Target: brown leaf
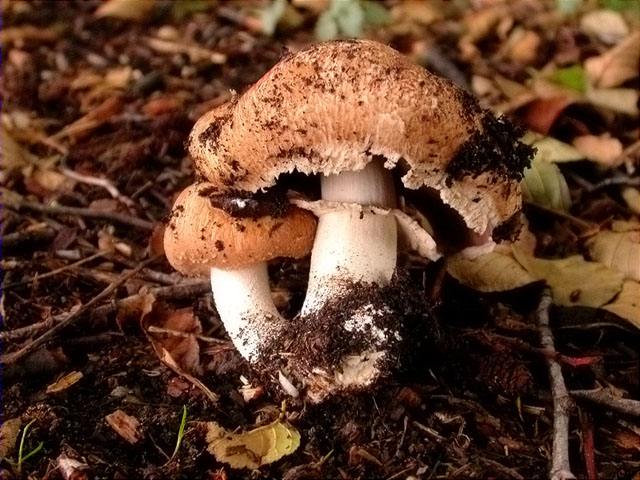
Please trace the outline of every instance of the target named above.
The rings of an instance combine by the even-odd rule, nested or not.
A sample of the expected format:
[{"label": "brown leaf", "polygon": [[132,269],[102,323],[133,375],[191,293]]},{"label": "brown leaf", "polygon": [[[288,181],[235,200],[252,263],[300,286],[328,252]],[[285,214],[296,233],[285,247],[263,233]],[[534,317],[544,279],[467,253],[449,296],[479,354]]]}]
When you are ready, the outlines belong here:
[{"label": "brown leaf", "polygon": [[46,391],[47,394],[57,393],[61,392],[67,389],[76,383],[83,378],[83,373],[78,371],[74,371],[65,375],[52,384],[48,385]]},{"label": "brown leaf", "polygon": [[118,310],[116,314],[116,322],[120,329],[124,329],[131,324],[139,325],[143,318],[152,311],[154,305],[156,300],[154,295],[143,289],[136,295],[124,301],[118,302]]},{"label": "brown leaf", "polygon": [[127,414],[123,411],[118,409],[105,417],[107,424],[120,436],[130,444],[136,444],[142,437],[140,430],[140,421],[136,418]]},{"label": "brown leaf", "polygon": [[637,77],[640,61],[640,31],[635,31],[624,40],[614,47],[601,55],[589,58],[584,62],[585,69],[594,86],[602,88],[616,87],[633,78]]},{"label": "brown leaf", "polygon": [[202,328],[199,321],[195,316],[191,307],[173,310],[159,304],[145,319],[145,326],[154,347],[159,350],[166,350],[183,371],[198,375],[202,373],[203,369],[200,363],[200,349],[196,335],[201,334]]},{"label": "brown leaf", "polygon": [[614,435],[614,439],[617,445],[621,448],[625,450],[633,450],[640,451],[640,436],[630,431],[626,430],[621,430]]},{"label": "brown leaf", "polygon": [[574,101],[567,96],[557,96],[549,98],[540,98],[528,104],[521,118],[529,128],[535,131],[546,135],[562,112]]},{"label": "brown leaf", "polygon": [[113,17],[128,20],[138,21],[143,20],[149,16],[155,4],[155,0],[108,0],[101,5],[95,12],[95,17]]},{"label": "brown leaf", "polygon": [[21,425],[21,419],[18,417],[10,419],[4,421],[0,427],[0,460],[6,458],[11,452],[14,449]]}]

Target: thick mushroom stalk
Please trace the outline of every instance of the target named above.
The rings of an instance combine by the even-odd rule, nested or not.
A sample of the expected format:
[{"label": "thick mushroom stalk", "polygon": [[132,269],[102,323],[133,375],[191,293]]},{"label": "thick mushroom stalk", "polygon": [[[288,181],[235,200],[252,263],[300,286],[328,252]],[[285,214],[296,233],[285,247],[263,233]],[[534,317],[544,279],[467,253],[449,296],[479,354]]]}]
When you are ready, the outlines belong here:
[{"label": "thick mushroom stalk", "polygon": [[211,268],[210,275],[212,294],[221,320],[234,345],[241,355],[250,362],[254,362],[267,347],[270,342],[278,336],[286,324],[274,304],[271,294],[266,262],[260,262],[239,268],[228,270],[217,268]]},{"label": "thick mushroom stalk", "polygon": [[[396,268],[397,254],[397,220],[391,215],[382,215],[351,209],[323,212],[319,218],[311,259],[308,290],[301,313],[304,317],[320,309],[329,300],[334,300],[348,294],[353,284],[357,282],[374,283],[381,285],[388,284]],[[321,184],[322,198],[329,201],[361,204],[391,208],[395,207],[395,192],[391,173],[385,169],[381,161],[373,161],[360,171],[342,173],[322,177]]]}]

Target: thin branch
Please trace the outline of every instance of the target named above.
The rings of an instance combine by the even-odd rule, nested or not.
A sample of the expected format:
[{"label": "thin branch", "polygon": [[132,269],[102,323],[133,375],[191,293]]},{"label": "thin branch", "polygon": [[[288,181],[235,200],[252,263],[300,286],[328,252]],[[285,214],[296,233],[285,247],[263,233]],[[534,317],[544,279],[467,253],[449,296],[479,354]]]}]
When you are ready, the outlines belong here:
[{"label": "thin branch", "polygon": [[[554,416],[552,456],[552,460],[550,476],[551,480],[562,480],[575,479],[570,466],[568,445],[569,441],[569,414],[572,403],[565,384],[560,364],[552,356],[545,358],[548,366],[550,383],[554,407]],[[549,326],[549,310],[553,299],[548,288],[543,292],[536,314],[542,347],[551,352],[556,353],[553,334]]]},{"label": "thin branch", "polygon": [[79,309],[67,316],[61,321],[32,341],[17,351],[0,357],[0,362],[8,365],[16,362],[33,352],[57,335],[60,331],[76,322],[80,318],[94,307],[113,293],[118,288],[137,273],[148,264],[156,260],[157,256],[142,263],[135,269],[120,276],[118,280],[110,285],[101,292],[79,308]]},{"label": "thin branch", "polygon": [[52,277],[59,274],[93,260],[106,254],[108,252],[100,251],[96,253],[72,263],[50,271],[42,274],[33,276],[21,281],[8,283],[4,285],[5,289],[9,288],[23,285],[28,284],[36,280],[40,280]]},{"label": "thin branch", "polygon": [[105,178],[100,178],[81,174],[67,168],[60,168],[62,174],[78,182],[96,186],[104,188],[112,197],[122,202],[128,206],[133,206],[134,202],[129,198],[121,194],[115,185],[109,180]]},{"label": "thin branch", "polygon": [[106,220],[146,230],[151,230],[155,227],[153,223],[139,218],[119,213],[93,210],[86,208],[63,206],[50,206],[34,202],[20,201],[12,201],[4,203],[6,207],[19,211],[24,209],[48,214],[61,215],[75,215],[88,218],[92,218]]},{"label": "thin branch", "polygon": [[631,399],[623,399],[614,397],[608,393],[605,389],[597,389],[595,390],[573,390],[569,393],[576,398],[586,400],[606,406],[618,412],[629,415],[640,417],[640,401]]}]

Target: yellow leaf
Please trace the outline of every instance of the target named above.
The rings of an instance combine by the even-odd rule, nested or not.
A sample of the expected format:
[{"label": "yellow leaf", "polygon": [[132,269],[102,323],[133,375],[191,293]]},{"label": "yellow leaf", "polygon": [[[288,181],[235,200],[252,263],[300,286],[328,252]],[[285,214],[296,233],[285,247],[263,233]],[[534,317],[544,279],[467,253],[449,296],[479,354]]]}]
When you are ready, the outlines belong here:
[{"label": "yellow leaf", "polygon": [[606,310],[624,319],[629,321],[635,326],[640,328],[640,283],[627,280],[622,286],[622,292],[618,295],[614,301],[602,307]]},{"label": "yellow leaf", "polygon": [[587,261],[578,255],[560,259],[540,259],[527,254],[513,247],[514,257],[534,278],[545,281],[552,290],[554,303],[565,306],[584,306],[596,308],[600,307],[612,299],[622,289],[623,274],[610,269],[600,263]]},{"label": "yellow leaf", "polygon": [[217,460],[228,464],[233,468],[243,468],[256,469],[263,465],[277,461],[284,456],[293,453],[300,445],[300,433],[288,423],[277,420],[269,424],[247,432],[235,433],[226,430],[214,422],[209,422],[207,435],[208,451],[215,456]]},{"label": "yellow leaf", "polygon": [[536,281],[511,255],[495,252],[491,252],[473,259],[465,258],[461,253],[448,258],[446,264],[448,273],[462,284],[479,291],[486,292],[491,292],[511,290]]},{"label": "yellow leaf", "polygon": [[83,378],[82,372],[77,371],[73,371],[66,375],[65,375],[54,383],[47,386],[46,393],[50,394],[54,393],[58,393],[65,390],[73,385]]},{"label": "yellow leaf", "polygon": [[634,230],[621,232],[607,231],[600,232],[588,241],[587,244],[591,258],[624,274],[626,279],[640,281],[640,231]]},{"label": "yellow leaf", "polygon": [[95,15],[98,17],[113,17],[128,20],[143,20],[148,17],[155,4],[155,0],[109,0],[104,3],[96,10]]},{"label": "yellow leaf", "polygon": [[640,190],[630,187],[625,187],[621,194],[623,198],[629,209],[637,215],[640,215]]},{"label": "yellow leaf", "polygon": [[623,113],[632,116],[638,116],[639,112],[638,107],[638,102],[640,95],[636,89],[630,88],[618,88],[596,89],[588,88],[585,93],[585,98],[595,106],[609,109],[615,112]]},{"label": "yellow leaf", "polygon": [[21,425],[21,419],[19,418],[14,418],[4,421],[0,427],[0,460],[5,459],[11,452],[14,449]]},{"label": "yellow leaf", "polygon": [[621,292],[614,301],[604,306],[603,309],[604,309],[630,322],[639,329],[640,327],[640,283],[632,281],[625,281]]},{"label": "yellow leaf", "polygon": [[569,190],[565,179],[559,168],[555,164],[542,160],[537,154],[529,168],[525,169],[523,181],[521,185],[522,189],[523,198],[528,201],[546,207],[558,210],[568,211],[571,205],[571,200]]}]

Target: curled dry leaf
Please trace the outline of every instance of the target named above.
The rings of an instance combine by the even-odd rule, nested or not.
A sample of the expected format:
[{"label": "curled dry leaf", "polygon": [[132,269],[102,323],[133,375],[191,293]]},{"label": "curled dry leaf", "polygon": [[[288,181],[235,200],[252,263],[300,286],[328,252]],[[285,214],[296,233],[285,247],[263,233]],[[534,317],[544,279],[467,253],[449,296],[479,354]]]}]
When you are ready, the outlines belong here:
[{"label": "curled dry leaf", "polygon": [[243,468],[256,469],[263,465],[274,462],[285,456],[294,452],[300,446],[300,434],[294,427],[283,421],[277,420],[269,424],[247,432],[235,433],[226,430],[214,422],[209,422],[207,426],[208,430],[207,435],[208,451],[215,456],[217,460],[228,464],[233,468]]},{"label": "curled dry leaf", "polygon": [[138,21],[143,20],[149,16],[155,4],[155,0],[108,0],[101,5],[95,12],[95,17],[112,17],[121,19]]},{"label": "curled dry leaf", "polygon": [[74,371],[65,375],[55,382],[47,386],[46,393],[50,394],[57,393],[61,392],[67,389],[76,383],[83,378],[83,373],[78,371]]},{"label": "curled dry leaf", "polygon": [[565,95],[556,95],[548,98],[538,98],[530,102],[524,110],[522,117],[522,121],[531,129],[539,133],[546,135],[560,115],[575,100]]},{"label": "curled dry leaf", "polygon": [[613,301],[602,308],[628,321],[636,327],[640,329],[640,283],[633,281],[625,281],[621,292]]},{"label": "curled dry leaf", "polygon": [[600,232],[589,240],[587,245],[591,258],[624,274],[626,279],[640,281],[640,231],[636,230],[631,230],[623,232],[605,231]]},{"label": "curled dry leaf", "polygon": [[604,88],[616,87],[633,78],[638,76],[638,70],[640,62],[640,31],[635,31],[628,36],[616,46],[599,56],[588,58],[585,62],[585,69],[593,85],[597,87]]},{"label": "curled dry leaf", "polygon": [[564,176],[556,164],[541,159],[539,155],[536,155],[529,168],[525,169],[523,181],[521,183],[523,198],[527,201],[549,208],[564,211],[568,211],[571,206],[571,199],[569,189]]},{"label": "curled dry leaf", "polygon": [[21,424],[21,420],[18,416],[17,418],[12,418],[4,421],[0,427],[0,460],[5,459],[11,452],[14,448],[20,431]]},{"label": "curled dry leaf", "polygon": [[598,308],[610,301],[622,288],[623,274],[610,269],[600,263],[587,261],[582,257],[577,255],[561,259],[541,259],[527,254],[516,248],[512,249],[515,258],[531,276],[538,280],[543,280],[548,284],[552,291],[554,303],[565,306],[584,306]]},{"label": "curled dry leaf", "polygon": [[613,45],[625,38],[629,33],[629,27],[620,13],[612,10],[594,10],[583,15],[580,21],[580,30],[586,34],[594,37],[606,44]]},{"label": "curled dry leaf", "polygon": [[623,151],[623,147],[620,141],[616,138],[614,138],[607,134],[598,136],[594,135],[585,135],[577,137],[573,140],[574,147],[587,158],[608,167],[612,167],[620,165],[623,161],[622,155]]}]

